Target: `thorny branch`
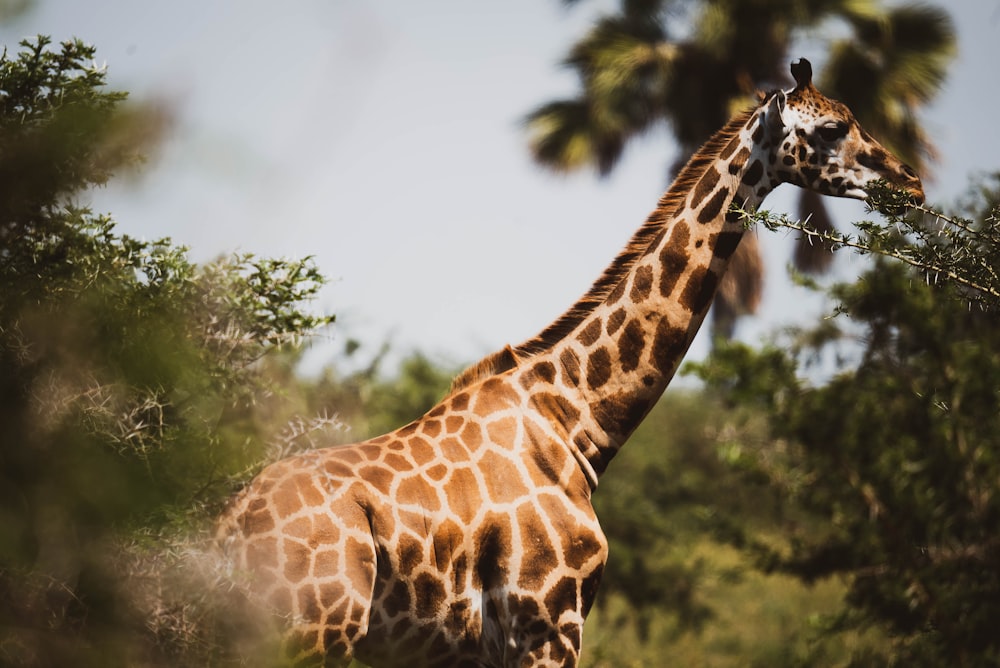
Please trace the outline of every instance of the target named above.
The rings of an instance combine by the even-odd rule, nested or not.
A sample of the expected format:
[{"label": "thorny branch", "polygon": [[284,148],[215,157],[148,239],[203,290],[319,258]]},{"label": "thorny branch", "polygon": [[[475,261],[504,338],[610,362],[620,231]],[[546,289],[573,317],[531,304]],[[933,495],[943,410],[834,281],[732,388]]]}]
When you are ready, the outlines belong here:
[{"label": "thorny branch", "polygon": [[859,234],[816,230],[808,220],[801,221],[765,210],[749,211],[734,203],[733,210],[741,214],[747,227],[757,223],[770,230],[789,229],[800,233],[811,242],[823,243],[833,249],[850,248],[864,255],[871,254],[879,255],[905,263],[921,271],[928,283],[947,282],[958,288],[963,297],[985,309],[1000,307],[1000,207],[994,208],[978,222],[947,214],[923,204],[914,204],[905,194],[884,184],[874,186],[866,203],[869,212],[879,212],[884,217],[879,221],[864,220],[853,223]]}]

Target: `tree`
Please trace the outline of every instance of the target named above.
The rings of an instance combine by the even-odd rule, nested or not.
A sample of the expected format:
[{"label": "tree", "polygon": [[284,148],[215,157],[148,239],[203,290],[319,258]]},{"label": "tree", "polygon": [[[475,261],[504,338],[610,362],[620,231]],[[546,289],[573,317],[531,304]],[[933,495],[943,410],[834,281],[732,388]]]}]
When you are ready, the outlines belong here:
[{"label": "tree", "polygon": [[[602,176],[612,172],[626,144],[660,122],[669,125],[681,149],[673,172],[738,109],[750,105],[757,87],[784,84],[791,46],[800,35],[813,34],[841,19],[850,28],[849,35],[831,41],[829,59],[819,82],[825,93],[846,102],[866,128],[918,170],[934,151],[916,116],[919,108],[936,94],[955,49],[954,31],[946,12],[924,5],[899,5],[886,9],[877,0],[821,2],[805,0],[704,0],[696,3],[677,0],[623,0],[619,13],[604,17],[571,49],[565,63],[579,75],[582,91],[578,97],[544,104],[527,117],[531,153],[540,164],[560,171],[594,166]],[[712,324],[716,334],[728,338],[738,315],[754,311],[761,294],[762,268],[753,236],[746,237],[716,300]],[[795,252],[800,268],[821,270],[829,262],[829,253],[804,243]],[[826,232],[833,228],[818,196],[803,194],[803,211],[811,213],[814,226]]]},{"label": "tree", "polygon": [[[735,409],[767,415],[773,438],[744,449],[738,465],[764,480],[786,507],[804,510],[812,520],[784,524],[782,546],[734,526],[734,535],[756,555],[763,569],[788,573],[808,583],[837,575],[849,584],[843,612],[825,620],[830,636],[851,628],[880,627],[893,640],[887,650],[855,657],[856,665],[975,666],[997,665],[1000,655],[994,620],[1000,612],[1000,546],[995,529],[1000,513],[1000,464],[996,444],[1000,399],[995,382],[1000,375],[1000,340],[995,296],[973,302],[968,286],[960,282],[927,280],[924,271],[890,259],[881,259],[855,283],[836,286],[830,291],[842,316],[798,333],[785,348],[733,345],[717,350],[709,361],[696,367],[712,392],[725,398]],[[998,227],[997,191],[980,188],[979,211],[962,225],[973,231]],[[824,357],[840,357],[836,373],[828,382],[814,386],[799,376],[805,363]],[[998,243],[976,250],[996,257]]]},{"label": "tree", "polygon": [[968,215],[979,216],[976,221],[956,215],[949,215],[923,205],[914,205],[906,194],[883,185],[874,186],[868,201],[870,212],[880,211],[883,218],[854,222],[858,235],[818,230],[809,223],[793,219],[784,214],[776,215],[766,210],[743,212],[748,224],[757,223],[771,230],[781,227],[798,231],[805,240],[831,249],[850,248],[860,253],[899,261],[921,273],[927,282],[943,283],[960,292],[965,299],[983,309],[995,310],[1000,308],[1000,261],[995,250],[1000,247],[1000,219],[993,213],[997,199],[996,184],[1000,182],[1000,174],[994,174],[984,180],[984,184],[974,188],[985,203]]},{"label": "tree", "polygon": [[[776,528],[808,518],[799,508],[789,507],[763,479],[740,465],[745,451],[769,438],[766,416],[739,410],[712,390],[668,390],[610,466],[594,495],[594,505],[609,543],[609,556],[595,605],[584,631],[583,667],[606,668],[661,665],[667,656],[671,665],[752,666],[844,666],[854,649],[880,649],[886,644],[879,634],[863,630],[818,638],[815,620],[837,612],[846,590],[838,581],[825,581],[815,586],[778,572],[765,573],[755,568],[755,553],[732,548],[743,535],[782,544],[784,537]],[[741,415],[738,432],[732,427],[736,413]]]},{"label": "tree", "polygon": [[[193,581],[167,574],[180,562],[187,535],[203,526],[235,486],[265,458],[269,443],[285,424],[285,406],[268,371],[267,353],[293,344],[331,319],[304,308],[324,281],[309,260],[291,261],[238,256],[199,266],[187,260],[185,250],[166,240],[142,241],[117,233],[112,220],[74,204],[74,196],[140,159],[144,139],[155,139],[163,120],[125,102],[125,94],[104,89],[105,72],[93,66],[95,49],[75,40],[56,45],[43,37],[22,43],[20,53],[0,56],[0,171],[5,185],[0,200],[0,476],[0,593],[6,602],[0,613],[0,663],[24,665],[72,665],[217,663],[226,626],[239,621],[239,608],[213,619],[197,611],[212,577],[182,591],[171,586]],[[193,629],[195,617],[207,627]]]}]

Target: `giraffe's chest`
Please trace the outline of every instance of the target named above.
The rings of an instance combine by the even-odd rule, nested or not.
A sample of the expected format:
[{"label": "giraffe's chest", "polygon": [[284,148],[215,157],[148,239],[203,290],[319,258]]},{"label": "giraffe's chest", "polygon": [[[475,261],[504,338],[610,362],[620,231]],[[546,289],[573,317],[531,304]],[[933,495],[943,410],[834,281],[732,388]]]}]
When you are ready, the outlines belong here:
[{"label": "giraffe's chest", "polygon": [[447,655],[451,661],[440,665],[490,665],[477,662],[485,647],[490,644],[489,633],[498,626],[490,619],[496,613],[486,602],[482,578],[478,572],[484,561],[478,557],[474,526],[463,526],[453,518],[440,513],[427,513],[423,518],[407,523],[397,521],[394,535],[375,535],[378,564],[367,637],[358,649],[358,657],[372,665],[401,666],[431,665]]},{"label": "giraffe's chest", "polygon": [[387,666],[483,666],[502,665],[485,661],[484,657],[499,656],[502,642],[497,621],[491,611],[484,609],[482,592],[472,590],[457,591],[427,573],[418,574],[411,580],[389,577],[383,585],[377,585],[372,607],[368,632],[364,640],[356,648],[357,657],[370,665]]},{"label": "giraffe's chest", "polygon": [[416,530],[419,524],[396,521],[394,535],[376,535],[378,564],[367,637],[357,647],[357,657],[371,665],[400,666],[442,665],[497,666],[509,665],[512,655],[532,645],[531,634],[543,635],[566,624],[567,617],[581,624],[591,604],[606,556],[606,543],[593,515],[583,511],[553,487],[551,491],[521,496],[505,503],[483,505],[475,520],[466,525],[440,514],[429,513],[423,518],[424,533]]}]

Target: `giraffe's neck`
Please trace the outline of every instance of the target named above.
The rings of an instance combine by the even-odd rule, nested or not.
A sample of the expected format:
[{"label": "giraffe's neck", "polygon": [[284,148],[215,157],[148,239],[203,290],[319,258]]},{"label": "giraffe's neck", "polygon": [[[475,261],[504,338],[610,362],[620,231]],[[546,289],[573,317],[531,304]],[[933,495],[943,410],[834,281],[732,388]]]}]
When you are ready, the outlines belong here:
[{"label": "giraffe's neck", "polygon": [[[536,339],[514,350],[529,354],[517,373],[523,386],[535,383],[535,374],[552,375],[554,388],[571,412],[546,410],[550,420],[565,420],[561,430],[570,441],[592,485],[666,388],[705,317],[720,280],[744,231],[741,216],[730,212],[732,202],[754,209],[773,187],[768,174],[767,146],[761,146],[760,114],[747,113],[731,121],[689,161],[645,225],[583,300]],[[558,339],[547,343],[543,340],[557,331]]]}]

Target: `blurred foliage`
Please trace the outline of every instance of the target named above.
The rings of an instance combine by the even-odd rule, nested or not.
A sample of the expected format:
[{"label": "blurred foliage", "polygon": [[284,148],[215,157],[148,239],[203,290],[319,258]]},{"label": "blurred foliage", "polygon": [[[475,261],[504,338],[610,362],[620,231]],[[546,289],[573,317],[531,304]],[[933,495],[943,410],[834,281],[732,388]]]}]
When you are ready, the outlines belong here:
[{"label": "blurred foliage", "polygon": [[[785,508],[807,512],[809,521],[779,524],[783,540],[777,545],[734,520],[735,534],[767,571],[787,573],[809,583],[837,574],[849,584],[843,612],[826,620],[829,635],[849,629],[880,628],[892,644],[877,654],[855,657],[855,665],[986,666],[1000,663],[1000,643],[994,629],[1000,609],[1000,547],[995,528],[1000,517],[1000,462],[997,439],[1000,428],[1000,330],[995,299],[985,309],[971,303],[968,289],[950,282],[927,281],[923,272],[883,258],[856,282],[831,289],[840,316],[815,328],[796,332],[786,346],[753,350],[743,345],[729,345],[695,368],[710,390],[732,405],[734,416],[747,409],[767,418],[771,437],[742,454],[739,465],[763,480]],[[996,219],[998,191],[979,184],[964,204],[970,230],[982,229]],[[820,386],[809,385],[798,375],[805,365],[839,350],[836,375]],[[855,354],[843,354],[847,340],[859,344]],[[995,246],[976,251],[996,255]]]},{"label": "blurred foliage", "polygon": [[[742,465],[746,451],[768,446],[770,435],[765,415],[736,409],[711,391],[668,391],[612,463],[594,495],[594,504],[609,542],[610,555],[597,600],[586,626],[582,666],[608,668],[661,665],[668,665],[767,666],[836,665],[849,661],[851,649],[868,650],[884,641],[877,634],[854,632],[829,641],[821,636],[818,621],[838,612],[845,589],[836,579],[807,585],[783,573],[765,574],[756,569],[754,555],[733,547],[748,533],[778,545],[783,540],[774,527],[803,519],[801,512],[786,506],[764,477]],[[740,420],[733,424],[730,418],[739,413]]]},{"label": "blurred foliage", "polygon": [[284,400],[266,371],[265,353],[292,344],[332,319],[312,314],[303,308],[324,282],[311,262],[235,256],[198,267],[167,239],[142,241],[117,232],[111,219],[74,204],[74,197],[138,160],[162,127],[162,117],[125,104],[125,94],[104,90],[105,72],[93,65],[94,48],[75,40],[54,45],[42,38],[22,42],[19,54],[0,57],[0,169],[5,185],[0,200],[0,480],[0,591],[7,602],[0,612],[0,663],[32,665],[174,664],[151,650],[150,616],[165,599],[139,596],[138,582],[148,560],[167,559],[169,552],[147,549],[156,541],[178,540],[202,518],[213,515],[235,483],[265,457],[268,442],[283,423]]}]

